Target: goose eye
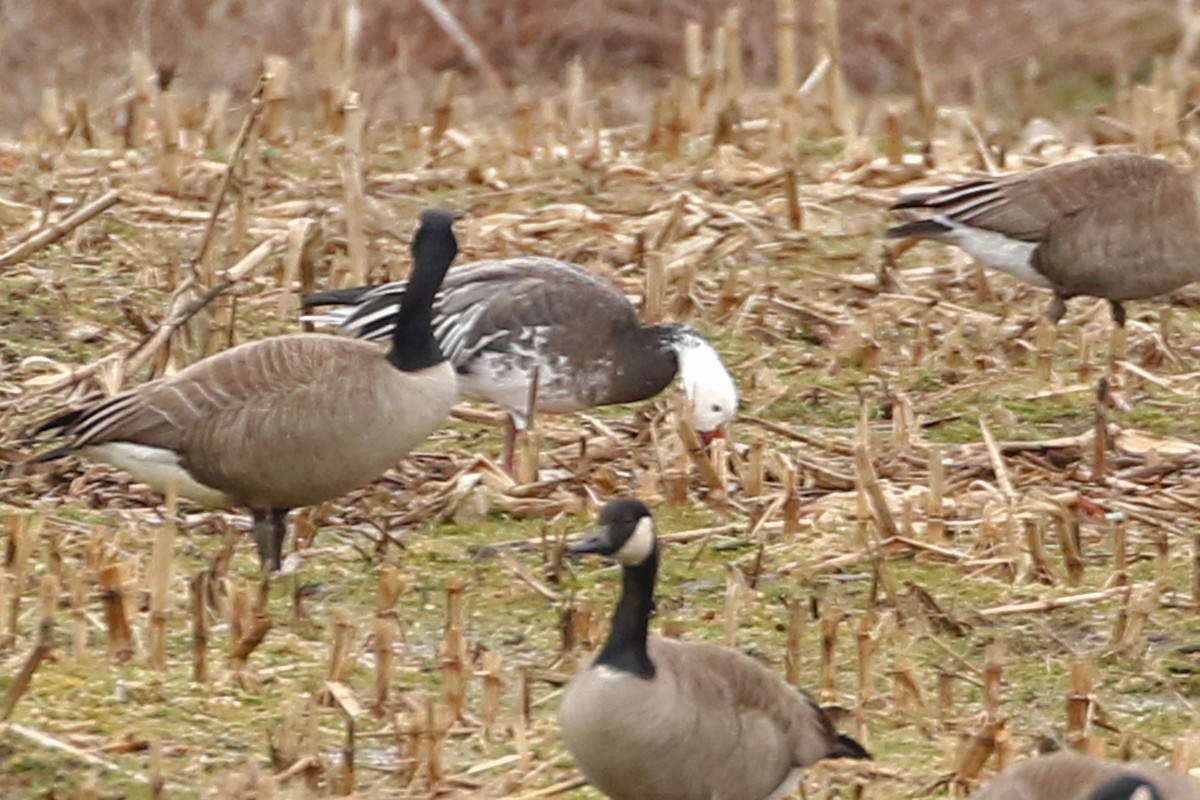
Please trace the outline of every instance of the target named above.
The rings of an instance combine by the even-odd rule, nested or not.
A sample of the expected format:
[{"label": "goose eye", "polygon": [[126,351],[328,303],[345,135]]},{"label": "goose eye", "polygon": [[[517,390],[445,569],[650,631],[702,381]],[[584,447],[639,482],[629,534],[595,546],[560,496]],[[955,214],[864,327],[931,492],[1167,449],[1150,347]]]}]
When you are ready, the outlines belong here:
[{"label": "goose eye", "polygon": [[722,408],[719,404],[712,404],[710,410],[714,412],[719,412],[723,409]]}]

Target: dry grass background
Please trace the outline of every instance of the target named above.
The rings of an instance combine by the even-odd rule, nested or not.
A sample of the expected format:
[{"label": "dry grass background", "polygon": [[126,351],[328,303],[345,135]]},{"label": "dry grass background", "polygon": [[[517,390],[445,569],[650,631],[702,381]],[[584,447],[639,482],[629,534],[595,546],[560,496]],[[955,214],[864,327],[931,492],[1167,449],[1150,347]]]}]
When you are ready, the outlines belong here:
[{"label": "dry grass background", "polygon": [[[843,68],[794,98],[777,90],[774,9],[746,3],[741,33],[746,88],[708,54],[698,71],[683,68],[683,17],[705,19],[704,43],[724,8],[663,3],[644,19],[619,4],[497,8],[484,2],[451,4],[514,89],[498,93],[435,71],[459,58],[414,6],[364,3],[360,57],[344,61],[342,16],[308,3],[291,16],[268,4],[5,5],[10,115],[23,137],[0,145],[0,465],[25,456],[27,426],[67,401],[132,384],[239,340],[297,330],[297,293],[307,288],[404,275],[415,212],[431,204],[464,209],[462,260],[532,252],[577,260],[619,282],[650,316],[689,320],[710,333],[743,388],[742,416],[727,447],[708,458],[690,454],[673,398],[538,424],[539,481],[515,484],[495,468],[498,414],[468,404],[413,457],[365,490],[299,515],[301,568],[260,594],[241,514],[162,511],[157,497],[104,466],[68,463],[4,482],[0,622],[0,794],[13,797],[596,796],[580,786],[552,722],[561,682],[602,635],[616,586],[612,568],[560,563],[557,541],[588,524],[602,499],[631,491],[651,501],[667,541],[659,611],[671,633],[737,645],[815,692],[877,756],[875,763],[812,769],[806,796],[904,797],[957,792],[1045,741],[1195,766],[1197,759],[1200,415],[1194,411],[1200,338],[1193,293],[1132,307],[1127,342],[1111,342],[1104,304],[1077,300],[1057,336],[1024,325],[1045,307],[1044,293],[977,269],[960,253],[880,244],[886,206],[902,188],[1121,148],[1188,160],[1199,145],[1186,113],[1197,82],[1172,3],[915,4],[924,68],[877,4],[840,3],[841,57],[825,42],[803,51],[798,70],[828,54]],[[269,86],[259,107],[247,98],[264,54],[288,55],[289,81]],[[117,204],[27,252],[80,206],[113,193]],[[1047,86],[1098,102],[1048,121],[1026,121],[1054,107]],[[210,239],[205,232],[225,175],[234,176]],[[814,8],[802,3],[794,37],[809,43]],[[180,74],[167,92],[155,84],[167,53]],[[234,140],[252,107],[261,112],[243,149]],[[363,108],[341,92],[361,87]]]},{"label": "dry grass background", "polygon": [[[264,56],[278,53],[295,61],[294,82],[302,92],[320,84],[312,47],[318,20],[334,4],[312,0],[264,2],[185,0],[99,0],[92,2],[5,0],[0,5],[0,69],[6,77],[6,90],[0,98],[0,125],[13,132],[26,128],[38,109],[42,90],[50,85],[104,104],[125,90],[129,52],[140,49],[154,62],[177,65],[183,87],[199,92],[230,88],[246,93],[254,85]],[[912,3],[931,69],[945,98],[964,96],[975,69],[988,81],[1004,86],[1037,58],[1048,93],[1044,108],[1056,108],[1093,85],[1148,71],[1155,55],[1172,51],[1181,34],[1173,0],[1054,0],[922,0]],[[682,30],[688,20],[714,27],[730,4],[724,0],[667,0],[651,3],[622,0],[448,0],[447,5],[511,84],[559,80],[568,62],[580,57],[592,77],[637,83],[661,81],[684,70]],[[388,117],[409,110],[409,103],[391,79],[398,63],[421,72],[466,67],[459,49],[444,35],[416,0],[365,0],[358,4],[364,27],[358,54],[363,67],[358,85],[371,108]],[[854,90],[873,94],[911,90],[907,54],[898,20],[905,0],[841,0],[840,27],[846,74]],[[749,78],[759,82],[774,80],[776,65],[775,4],[766,0],[742,3],[744,57]],[[800,65],[808,69],[816,60],[817,24],[809,3],[798,4]]]}]

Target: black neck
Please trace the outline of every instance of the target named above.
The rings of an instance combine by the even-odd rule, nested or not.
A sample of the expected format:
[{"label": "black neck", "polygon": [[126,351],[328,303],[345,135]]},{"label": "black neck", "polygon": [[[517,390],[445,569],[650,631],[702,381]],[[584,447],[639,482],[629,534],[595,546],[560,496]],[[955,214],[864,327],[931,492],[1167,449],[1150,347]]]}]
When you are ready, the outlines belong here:
[{"label": "black neck", "polygon": [[[673,334],[670,326],[653,326],[630,331],[630,337],[634,340],[625,346],[638,356],[628,359],[614,359],[611,391],[604,402],[616,404],[638,401],[656,395],[667,387],[678,373],[678,357],[672,342]],[[614,346],[618,351],[624,349],[619,340]]]},{"label": "black neck", "polygon": [[387,357],[390,363],[401,371],[411,372],[431,367],[445,360],[432,331],[433,301],[447,270],[457,254],[457,242],[450,227],[438,228],[422,224],[415,237],[412,248],[414,267],[403,294],[392,333],[391,348]]},{"label": "black neck", "polygon": [[658,563],[658,548],[656,544],[654,550],[645,561],[637,565],[623,567],[622,593],[613,616],[609,637],[594,663],[647,679],[654,678],[656,671],[647,651],[648,622],[654,607],[653,595]]}]

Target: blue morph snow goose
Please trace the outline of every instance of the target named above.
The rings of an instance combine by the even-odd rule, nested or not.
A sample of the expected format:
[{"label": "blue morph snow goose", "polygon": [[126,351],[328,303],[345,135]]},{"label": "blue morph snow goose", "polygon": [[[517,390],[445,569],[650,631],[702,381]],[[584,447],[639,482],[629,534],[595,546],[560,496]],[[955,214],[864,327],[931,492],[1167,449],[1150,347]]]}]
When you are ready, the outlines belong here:
[{"label": "blue morph snow goose", "polygon": [[1066,313],[1065,301],[1080,294],[1100,297],[1109,301],[1115,323],[1125,325],[1123,301],[1156,298],[1200,278],[1200,176],[1163,160],[1139,155],[1106,155],[1043,167],[1023,173],[965,183],[942,190],[905,196],[892,209],[922,212],[923,217],[888,228],[888,238],[925,237],[960,247],[986,265],[1056,293],[1047,315],[1056,323]]},{"label": "blue morph snow goose", "polygon": [[328,500],[371,481],[400,460],[448,417],[456,396],[456,378],[431,332],[433,298],[457,252],[450,212],[427,209],[412,243],[415,268],[403,301],[390,307],[387,327],[392,346],[386,352],[367,342],[323,334],[284,335],[247,343],[206,358],[173,375],[81,409],[65,412],[42,424],[37,432],[56,431],[62,445],[33,459],[45,462],[74,452],[115,465],[162,493],[172,488],[183,496],[211,506],[247,506],[253,513],[255,538],[264,568],[279,569],[288,510]]},{"label": "blue morph snow goose", "polygon": [[[694,327],[677,323],[642,326],[631,303],[612,283],[578,265],[550,258],[530,256],[472,262],[449,271],[434,306],[434,334],[458,374],[460,390],[499,405],[508,413],[503,463],[511,471],[515,436],[525,425],[530,382],[538,370],[537,411],[568,413],[596,406],[626,403],[650,398],[665,389],[677,374],[693,407],[693,426],[706,438],[719,434],[737,412],[737,386],[714,348]],[[304,307],[339,306],[309,319],[370,340],[389,336],[396,305],[406,294],[405,282],[320,292],[304,298]]]}]

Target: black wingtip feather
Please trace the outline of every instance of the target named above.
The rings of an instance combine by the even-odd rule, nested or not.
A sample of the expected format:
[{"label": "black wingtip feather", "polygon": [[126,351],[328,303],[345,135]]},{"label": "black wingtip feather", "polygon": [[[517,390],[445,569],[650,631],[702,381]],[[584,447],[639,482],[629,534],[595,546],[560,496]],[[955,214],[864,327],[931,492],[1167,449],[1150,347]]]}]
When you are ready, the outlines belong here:
[{"label": "black wingtip feather", "polygon": [[947,226],[932,219],[922,219],[900,224],[887,229],[885,234],[887,238],[908,238],[912,237],[927,238],[943,235],[951,229]]},{"label": "black wingtip feather", "polygon": [[34,436],[51,431],[60,430],[65,430],[78,421],[90,407],[83,407],[70,410],[57,414],[38,424],[30,435]]},{"label": "black wingtip feather", "polygon": [[846,758],[862,760],[873,760],[873,756],[859,743],[854,739],[844,734],[837,734],[837,744],[829,756],[836,758]]},{"label": "black wingtip feather", "polygon": [[370,285],[329,290],[314,293],[301,298],[302,308],[309,308],[327,305],[348,305],[357,304],[363,297],[376,287]]}]

